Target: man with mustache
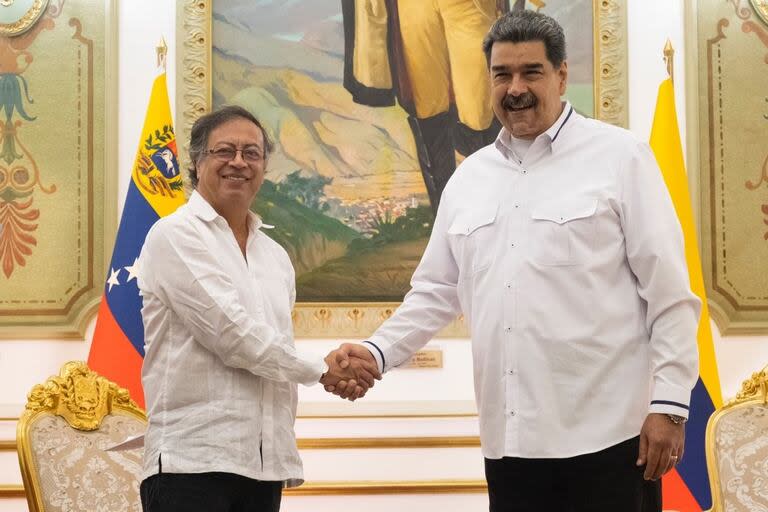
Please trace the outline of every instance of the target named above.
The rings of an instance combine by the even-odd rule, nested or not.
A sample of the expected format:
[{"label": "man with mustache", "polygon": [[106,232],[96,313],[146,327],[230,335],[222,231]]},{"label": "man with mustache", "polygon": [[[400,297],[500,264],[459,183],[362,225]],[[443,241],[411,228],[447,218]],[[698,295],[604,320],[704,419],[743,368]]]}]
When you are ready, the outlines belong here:
[{"label": "man with mustache", "polygon": [[[397,311],[363,344],[341,346],[345,353],[376,359],[382,373],[404,362],[461,312],[470,326],[481,440],[492,512],[525,511],[661,511],[660,478],[683,457],[685,421],[698,367],[696,341],[700,303],[690,289],[681,229],[665,184],[650,148],[627,131],[580,115],[561,96],[565,93],[568,73],[564,35],[559,23],[544,14],[526,11],[509,13],[496,21],[482,44],[489,67],[493,111],[503,126],[495,142],[468,157],[458,168],[444,190],[429,243],[412,280],[412,288]],[[344,396],[350,392],[341,381],[331,390]]]}]

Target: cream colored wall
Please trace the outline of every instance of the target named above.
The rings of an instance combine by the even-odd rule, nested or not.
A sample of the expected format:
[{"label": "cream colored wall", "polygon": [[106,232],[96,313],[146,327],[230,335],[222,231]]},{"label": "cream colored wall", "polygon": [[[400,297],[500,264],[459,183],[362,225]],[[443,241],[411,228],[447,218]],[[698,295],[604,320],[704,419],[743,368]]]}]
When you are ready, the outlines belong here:
[{"label": "cream colored wall", "polygon": [[[154,48],[162,35],[170,46],[168,79],[171,104],[174,108],[175,7],[172,2],[153,0],[135,0],[119,2],[119,193],[114,206],[121,209],[154,73]],[[467,340],[441,340],[433,343],[444,349],[445,370],[401,370],[388,375],[364,401],[353,404],[337,401],[317,387],[301,389],[302,413],[365,414],[396,410],[422,414],[450,411],[457,413],[472,411],[471,356]],[[629,0],[628,16],[630,129],[647,140],[650,129],[657,88],[665,73],[660,51],[669,36],[677,50],[676,85],[677,101],[681,130],[685,130],[683,0]],[[482,463],[477,447],[396,450],[384,448],[368,449],[302,449],[308,480],[385,480],[482,479]],[[0,340],[0,418],[17,415],[31,386],[57,371],[63,361],[87,358],[92,323],[83,340]],[[299,419],[297,429],[300,438],[477,436],[476,418],[462,416],[450,418]],[[328,510],[341,499],[346,506],[364,506],[368,511],[441,509],[449,512],[488,509],[484,494],[436,494],[420,496],[312,496],[287,498],[283,509],[290,512]],[[724,397],[734,396],[743,378],[768,362],[768,337],[721,337],[714,327],[715,345]],[[21,483],[14,452],[0,449],[0,486]],[[0,498],[0,509],[11,511],[27,510],[23,498]],[[299,347],[322,352],[333,346],[333,341],[299,340]],[[0,442],[14,438],[12,426],[0,420]]]}]

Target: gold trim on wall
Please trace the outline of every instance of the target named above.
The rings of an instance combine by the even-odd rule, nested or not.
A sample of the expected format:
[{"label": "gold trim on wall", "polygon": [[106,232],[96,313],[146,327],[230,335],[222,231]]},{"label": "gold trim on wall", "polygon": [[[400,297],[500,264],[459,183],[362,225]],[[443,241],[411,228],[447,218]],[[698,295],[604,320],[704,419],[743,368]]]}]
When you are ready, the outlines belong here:
[{"label": "gold trim on wall", "polygon": [[[478,436],[432,436],[428,437],[372,437],[322,438],[301,438],[296,440],[299,450],[334,449],[392,449],[405,448],[409,449],[424,448],[475,448],[480,447],[480,440]],[[13,440],[0,441],[0,451],[16,451],[17,443]]]},{"label": "gold trim on wall", "polygon": [[[370,414],[298,414],[296,419],[310,419],[314,420],[319,419],[332,419],[336,420],[341,419],[431,419],[439,418],[441,419],[452,418],[476,418],[478,413],[439,413],[417,414],[407,414],[397,413],[393,414],[383,413],[372,413]],[[0,418],[0,421],[18,421],[19,417],[8,417],[6,418]]]},{"label": "gold trim on wall", "polygon": [[[283,496],[327,496],[350,495],[395,495],[430,494],[474,494],[487,492],[487,483],[482,480],[429,480],[427,481],[359,481],[355,482],[339,481],[328,481],[308,482],[299,487],[283,490]],[[0,485],[0,498],[8,498],[25,497],[24,487],[20,485]]]},{"label": "gold trim on wall", "polygon": [[322,481],[306,483],[300,487],[283,490],[283,496],[353,495],[392,494],[456,494],[483,493],[487,492],[487,483],[483,480],[431,480],[427,481],[369,481],[347,482]]},{"label": "gold trim on wall", "polygon": [[297,443],[300,450],[316,449],[354,449],[429,448],[449,448],[480,447],[480,440],[478,436],[439,436],[435,437],[416,437],[340,438],[308,438],[298,439]]},{"label": "gold trim on wall", "polygon": [[26,497],[26,494],[23,485],[0,485],[0,498],[22,498]]},{"label": "gold trim on wall", "polygon": [[[211,68],[212,20],[212,0],[182,0],[179,5],[177,23],[177,87],[177,138],[186,150],[192,124],[201,115],[209,110],[212,102]],[[595,113],[599,119],[623,127],[628,127],[626,0],[593,0],[593,35],[595,43],[594,58],[594,75]],[[298,303],[294,311],[294,327],[296,337],[311,338],[358,338],[370,335],[397,307],[399,303],[340,303]],[[442,330],[438,337],[459,338],[468,337],[468,330],[461,317]],[[185,150],[180,150],[182,165],[187,166]]]},{"label": "gold trim on wall", "polygon": [[595,65],[594,87],[598,100],[595,104],[596,117],[601,120],[624,128],[628,128],[628,104],[627,39],[626,0],[593,0],[594,18],[594,61],[600,65]]}]

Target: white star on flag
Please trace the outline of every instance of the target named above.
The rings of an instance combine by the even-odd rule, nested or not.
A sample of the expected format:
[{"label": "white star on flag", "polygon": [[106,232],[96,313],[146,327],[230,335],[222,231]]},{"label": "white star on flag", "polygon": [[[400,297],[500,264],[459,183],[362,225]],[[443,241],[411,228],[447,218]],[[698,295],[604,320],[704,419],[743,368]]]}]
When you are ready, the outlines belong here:
[{"label": "white star on flag", "polygon": [[125,282],[129,282],[133,279],[138,278],[139,274],[138,258],[135,258],[134,263],[130,265],[123,268],[129,273],[128,277]]},{"label": "white star on flag", "polygon": [[120,268],[116,269],[118,270],[111,269],[111,274],[108,280],[107,279],[107,284],[109,284],[109,288],[108,291],[111,291],[113,285],[119,287],[120,283],[118,279],[118,275],[120,271]]}]

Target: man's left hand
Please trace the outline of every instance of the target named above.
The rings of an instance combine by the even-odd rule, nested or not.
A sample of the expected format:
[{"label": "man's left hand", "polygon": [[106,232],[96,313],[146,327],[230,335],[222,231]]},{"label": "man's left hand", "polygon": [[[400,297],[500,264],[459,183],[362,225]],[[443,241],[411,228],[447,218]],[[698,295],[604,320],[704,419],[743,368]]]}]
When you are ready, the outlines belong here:
[{"label": "man's left hand", "polygon": [[637,466],[645,465],[644,479],[649,480],[656,480],[673,468],[683,457],[685,434],[685,425],[673,423],[666,414],[656,413],[649,413],[641,429],[639,455],[637,462]]}]

